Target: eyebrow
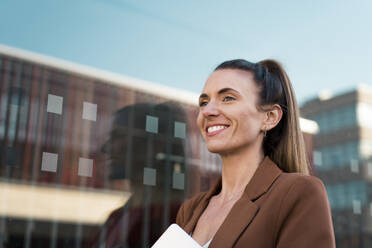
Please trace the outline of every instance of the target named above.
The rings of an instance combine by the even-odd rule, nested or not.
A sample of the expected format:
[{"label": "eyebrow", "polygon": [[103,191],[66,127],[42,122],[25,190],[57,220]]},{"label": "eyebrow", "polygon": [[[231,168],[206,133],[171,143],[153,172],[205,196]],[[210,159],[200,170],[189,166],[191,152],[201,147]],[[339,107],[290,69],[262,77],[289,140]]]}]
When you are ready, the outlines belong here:
[{"label": "eyebrow", "polygon": [[[240,94],[237,90],[230,88],[223,88],[219,90],[217,94],[220,95],[229,91],[233,91],[239,94]],[[208,98],[208,95],[206,93],[202,93],[199,97],[199,99],[206,98]]]}]

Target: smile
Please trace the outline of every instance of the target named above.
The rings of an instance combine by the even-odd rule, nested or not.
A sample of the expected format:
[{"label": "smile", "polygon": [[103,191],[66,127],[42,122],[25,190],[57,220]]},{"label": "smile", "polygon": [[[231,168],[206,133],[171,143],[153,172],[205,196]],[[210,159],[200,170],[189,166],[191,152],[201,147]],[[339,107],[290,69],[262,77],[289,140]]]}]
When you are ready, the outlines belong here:
[{"label": "smile", "polygon": [[226,129],[230,126],[224,125],[213,125],[215,126],[210,126],[206,128],[207,133],[206,131],[207,136],[210,136],[215,135],[221,132],[225,129]]}]

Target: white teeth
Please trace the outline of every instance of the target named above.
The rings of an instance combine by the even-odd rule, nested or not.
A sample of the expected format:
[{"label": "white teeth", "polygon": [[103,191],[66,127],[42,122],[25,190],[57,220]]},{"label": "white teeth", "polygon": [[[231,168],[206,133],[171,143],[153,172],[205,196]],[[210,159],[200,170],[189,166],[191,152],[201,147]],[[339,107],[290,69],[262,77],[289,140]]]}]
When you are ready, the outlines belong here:
[{"label": "white teeth", "polygon": [[223,129],[228,128],[225,126],[211,126],[213,127],[209,127],[207,130],[208,133]]}]

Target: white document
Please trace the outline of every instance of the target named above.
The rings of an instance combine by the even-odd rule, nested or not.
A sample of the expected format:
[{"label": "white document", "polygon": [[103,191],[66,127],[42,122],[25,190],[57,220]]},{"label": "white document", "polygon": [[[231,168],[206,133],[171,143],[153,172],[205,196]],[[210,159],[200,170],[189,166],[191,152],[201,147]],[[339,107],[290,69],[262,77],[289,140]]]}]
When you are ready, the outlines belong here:
[{"label": "white document", "polygon": [[171,248],[175,247],[180,248],[202,248],[200,245],[179,226],[176,224],[171,224],[167,229],[151,248]]}]

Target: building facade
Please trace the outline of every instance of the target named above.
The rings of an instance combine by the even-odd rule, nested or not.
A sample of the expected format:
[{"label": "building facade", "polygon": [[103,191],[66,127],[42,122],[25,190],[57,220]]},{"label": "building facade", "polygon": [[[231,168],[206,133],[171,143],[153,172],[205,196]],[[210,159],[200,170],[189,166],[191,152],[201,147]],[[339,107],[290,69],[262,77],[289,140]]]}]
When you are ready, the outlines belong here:
[{"label": "building facade", "polygon": [[319,132],[314,138],[314,154],[313,159],[315,166],[316,175],[320,177],[326,185],[328,195],[332,211],[336,237],[337,247],[372,247],[372,197],[371,193],[372,163],[372,87],[365,85],[360,85],[356,89],[334,96],[325,96],[316,98],[306,102],[301,108],[301,113],[303,117],[316,121],[319,127]]}]

